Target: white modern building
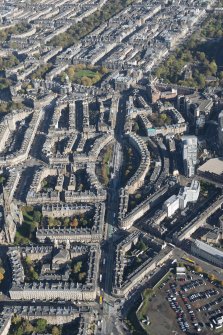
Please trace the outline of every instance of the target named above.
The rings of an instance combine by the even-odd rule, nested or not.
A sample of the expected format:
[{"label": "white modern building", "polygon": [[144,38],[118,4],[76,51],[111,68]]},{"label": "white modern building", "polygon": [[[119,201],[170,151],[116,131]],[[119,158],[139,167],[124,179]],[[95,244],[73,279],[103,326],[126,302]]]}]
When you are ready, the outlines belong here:
[{"label": "white modern building", "polygon": [[168,218],[169,217],[171,217],[179,208],[179,200],[178,196],[174,195],[172,196],[164,202],[164,209],[166,210]]},{"label": "white modern building", "polygon": [[186,135],[182,137],[182,155],[184,167],[184,171],[186,176],[191,177],[195,175],[195,169],[197,162],[197,137],[193,135]]},{"label": "white modern building", "polygon": [[185,187],[180,189],[178,197],[179,197],[179,206],[181,210],[185,209],[187,205],[188,202],[196,202],[198,199],[200,191],[200,185],[199,181],[195,180],[194,179],[189,187],[187,186]]},{"label": "white modern building", "polygon": [[184,210],[189,202],[196,202],[198,199],[200,191],[200,185],[199,181],[193,179],[190,186],[182,187],[180,190],[178,195],[173,195],[164,202],[163,207],[163,208],[166,212],[167,217],[171,217],[178,209]]}]

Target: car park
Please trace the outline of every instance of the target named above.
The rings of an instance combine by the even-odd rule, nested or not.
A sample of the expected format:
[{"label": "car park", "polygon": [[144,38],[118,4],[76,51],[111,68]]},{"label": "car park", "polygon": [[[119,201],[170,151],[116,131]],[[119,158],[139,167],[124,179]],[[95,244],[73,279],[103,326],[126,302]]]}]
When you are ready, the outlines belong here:
[{"label": "car park", "polygon": [[218,287],[209,281],[206,276],[201,278],[198,274],[194,273],[191,280],[187,275],[185,283],[183,283],[173,278],[168,281],[165,286],[164,291],[166,301],[175,315],[175,321],[179,328],[178,331],[179,335],[188,334],[198,334],[211,335],[215,327],[211,318],[216,318],[223,310],[223,291],[221,287]]}]

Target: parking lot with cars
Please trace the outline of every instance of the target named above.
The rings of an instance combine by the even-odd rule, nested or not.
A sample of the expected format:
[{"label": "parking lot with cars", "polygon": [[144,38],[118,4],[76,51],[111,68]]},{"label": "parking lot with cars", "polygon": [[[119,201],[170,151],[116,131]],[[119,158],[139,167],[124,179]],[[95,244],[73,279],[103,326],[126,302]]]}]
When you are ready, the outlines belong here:
[{"label": "parking lot with cars", "polygon": [[220,285],[209,281],[208,278],[200,278],[200,275],[194,273],[193,276],[187,275],[185,282],[174,280],[167,284],[169,287],[166,291],[166,299],[168,300],[170,308],[174,310],[176,314],[176,318],[179,328],[182,333],[193,334],[203,334],[208,335],[216,333],[219,329],[223,328],[223,290]]},{"label": "parking lot with cars", "polygon": [[223,288],[220,283],[211,281],[204,275],[188,269],[186,272],[186,278],[178,280],[175,275],[172,275],[162,282],[154,291],[153,297],[149,300],[147,317],[148,316],[151,323],[148,329],[153,334],[157,334],[157,329],[161,335],[170,335],[176,332],[176,334],[181,335],[185,334],[192,335],[202,334],[201,335],[221,334],[221,329],[223,333]]}]

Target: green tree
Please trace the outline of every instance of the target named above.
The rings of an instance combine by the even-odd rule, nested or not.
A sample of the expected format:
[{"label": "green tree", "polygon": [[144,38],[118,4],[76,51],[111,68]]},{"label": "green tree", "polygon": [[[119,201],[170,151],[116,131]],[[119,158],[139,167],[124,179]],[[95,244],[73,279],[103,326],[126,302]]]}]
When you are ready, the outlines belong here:
[{"label": "green tree", "polygon": [[186,46],[186,48],[190,49],[194,49],[196,46],[197,40],[196,42],[196,37],[197,36],[193,35],[188,42]]},{"label": "green tree", "polygon": [[92,84],[92,80],[88,77],[85,76],[81,78],[81,84],[85,86],[91,86]]},{"label": "green tree", "polygon": [[36,331],[41,333],[45,332],[47,324],[47,321],[44,319],[38,319],[35,324],[36,326]]},{"label": "green tree", "polygon": [[32,279],[34,280],[38,280],[39,278],[39,276],[37,272],[35,271],[33,271],[32,274]]},{"label": "green tree", "polygon": [[21,322],[21,316],[17,315],[14,315],[12,318],[12,324],[15,325]]},{"label": "green tree", "polygon": [[5,273],[5,269],[2,267],[0,267],[0,273],[4,275]]},{"label": "green tree", "polygon": [[34,210],[33,215],[33,220],[38,223],[42,220],[41,219],[42,215],[40,211]]},{"label": "green tree", "polygon": [[73,66],[70,66],[67,70],[67,74],[70,80],[73,81],[75,76],[75,70]]},{"label": "green tree", "polygon": [[140,199],[141,198],[141,194],[139,193],[138,192],[135,196],[136,199]]},{"label": "green tree", "polygon": [[84,64],[78,64],[75,66],[76,70],[82,70],[86,68],[86,65]]},{"label": "green tree", "polygon": [[88,222],[85,218],[82,222],[83,226],[85,226],[89,223]]},{"label": "green tree", "polygon": [[19,326],[15,333],[15,335],[24,335],[24,330],[22,325],[20,326]]},{"label": "green tree", "polygon": [[52,332],[51,331],[52,335],[60,335],[60,329],[58,327],[54,326],[53,325]]},{"label": "green tree", "polygon": [[26,264],[30,266],[33,264],[33,263],[30,257],[28,255],[25,259]]},{"label": "green tree", "polygon": [[108,73],[110,71],[106,68],[108,67],[102,66],[100,70],[101,73],[104,74]]},{"label": "green tree", "polygon": [[134,131],[137,132],[139,131],[139,126],[137,122],[135,122],[133,126]]},{"label": "green tree", "polygon": [[73,268],[73,272],[75,273],[79,273],[81,271],[82,265],[82,261],[78,261],[74,266]]},{"label": "green tree", "polygon": [[205,76],[204,75],[200,73],[198,76],[197,80],[200,87],[203,88],[204,88],[206,83],[205,78]]},{"label": "green tree", "polygon": [[222,70],[219,74],[219,77],[221,81],[223,78],[223,72]]},{"label": "green tree", "polygon": [[49,217],[48,219],[48,223],[49,227],[53,227],[57,225],[58,223],[58,222],[55,218]]},{"label": "green tree", "polygon": [[199,273],[203,272],[203,270],[201,266],[195,266],[194,270]]},{"label": "green tree", "polygon": [[206,59],[206,56],[204,52],[197,52],[197,54],[196,55],[198,60],[202,62]]},{"label": "green tree", "polygon": [[70,222],[70,218],[68,217],[67,216],[64,220],[65,225],[68,225]]},{"label": "green tree", "polygon": [[210,281],[215,281],[216,280],[216,276],[213,274],[209,274],[208,277]]},{"label": "green tree", "polygon": [[144,240],[140,240],[136,243],[138,244],[136,245],[139,250],[141,251],[145,251],[147,248],[146,244],[142,241]]},{"label": "green tree", "polygon": [[60,74],[59,77],[61,82],[64,83],[65,83],[66,79],[66,73],[64,72]]},{"label": "green tree", "polygon": [[78,226],[78,222],[77,218],[74,218],[71,223],[71,225],[74,229],[75,228]]},{"label": "green tree", "polygon": [[209,64],[209,69],[212,74],[215,75],[217,71],[217,65],[215,61],[214,60],[210,62],[212,63]]},{"label": "green tree", "polygon": [[91,81],[92,81],[92,84],[94,84],[101,80],[101,76],[100,73],[97,72],[94,77],[93,77]]},{"label": "green tree", "polygon": [[80,282],[82,282],[86,277],[86,272],[80,272],[78,276]]},{"label": "green tree", "polygon": [[1,175],[0,178],[0,184],[3,184],[5,180],[5,177]]},{"label": "green tree", "polygon": [[165,123],[167,121],[168,117],[165,113],[163,113],[160,115],[160,119]]},{"label": "green tree", "polygon": [[26,321],[26,322],[23,327],[24,327],[24,332],[25,334],[29,334],[33,333],[34,329],[33,325],[28,321]]}]

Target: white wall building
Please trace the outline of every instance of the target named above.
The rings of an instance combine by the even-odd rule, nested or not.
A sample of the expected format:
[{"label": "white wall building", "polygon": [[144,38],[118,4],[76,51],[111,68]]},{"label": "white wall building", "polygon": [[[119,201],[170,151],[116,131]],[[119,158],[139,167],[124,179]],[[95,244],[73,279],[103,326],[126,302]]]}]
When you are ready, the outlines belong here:
[{"label": "white wall building", "polygon": [[167,216],[170,217],[179,209],[179,200],[178,196],[174,195],[172,196],[164,202],[164,208],[167,212]]},{"label": "white wall building", "polygon": [[187,205],[188,202],[196,202],[198,199],[200,191],[200,185],[199,181],[195,180],[194,179],[189,187],[187,187],[181,188],[181,189],[178,196],[179,198],[179,206],[181,210],[185,209]]}]

